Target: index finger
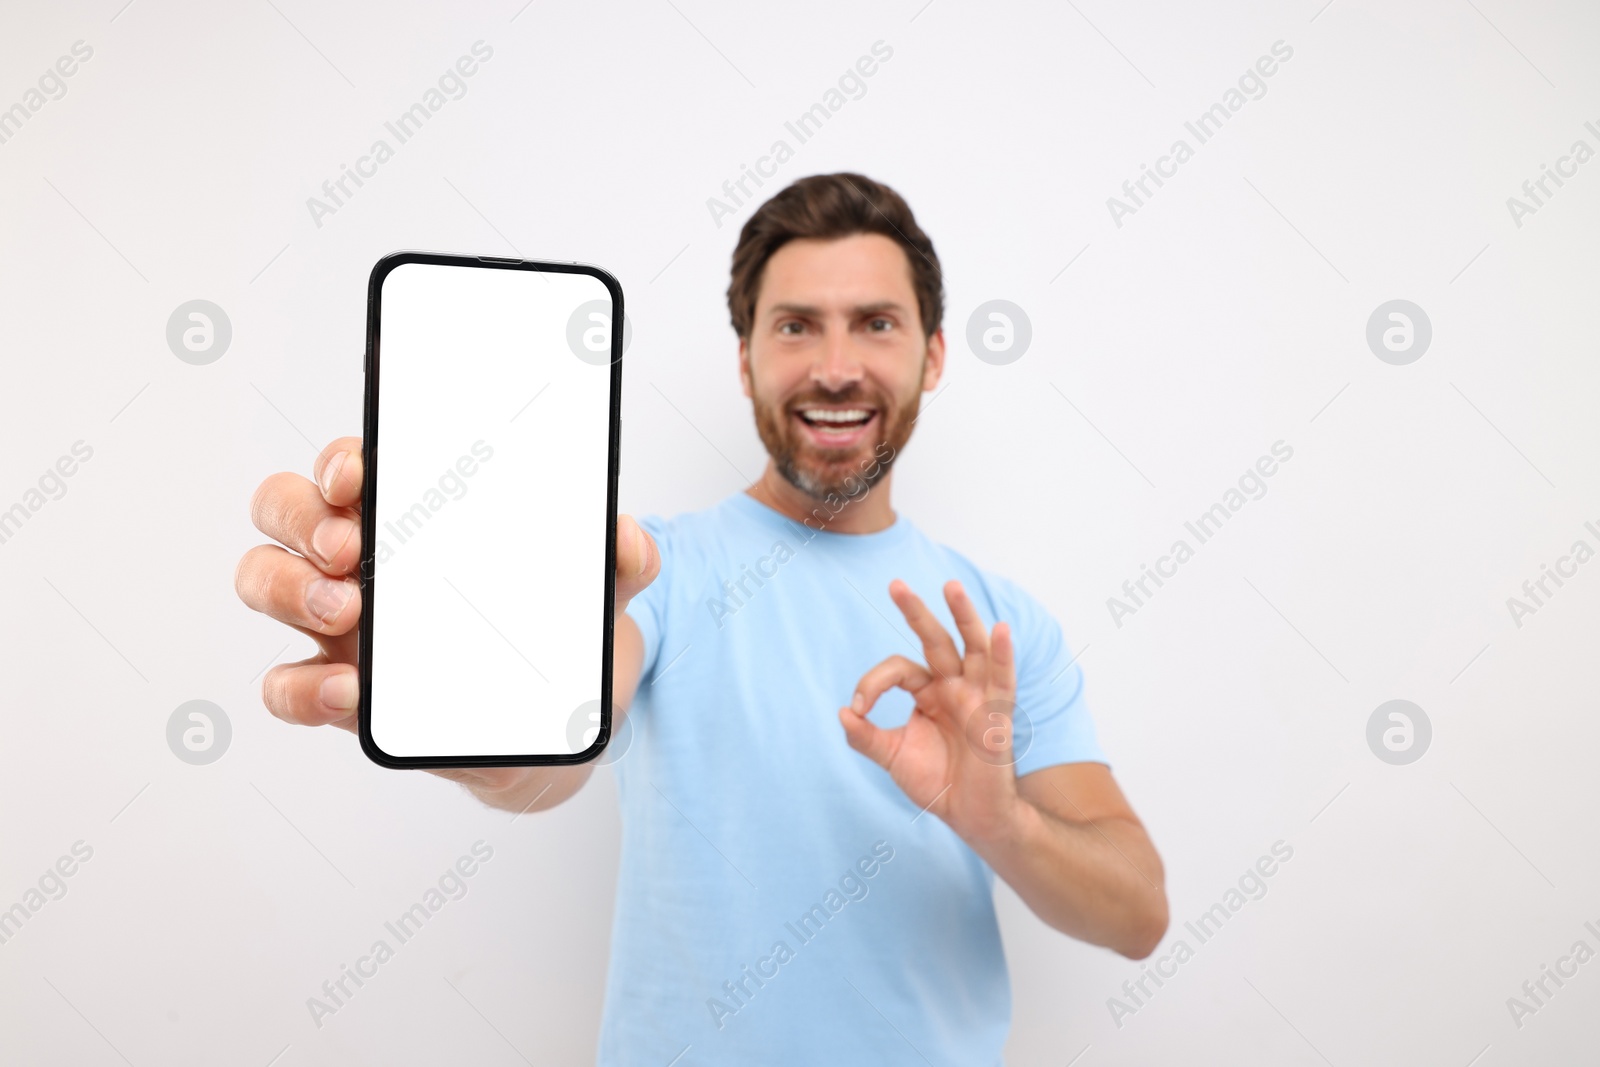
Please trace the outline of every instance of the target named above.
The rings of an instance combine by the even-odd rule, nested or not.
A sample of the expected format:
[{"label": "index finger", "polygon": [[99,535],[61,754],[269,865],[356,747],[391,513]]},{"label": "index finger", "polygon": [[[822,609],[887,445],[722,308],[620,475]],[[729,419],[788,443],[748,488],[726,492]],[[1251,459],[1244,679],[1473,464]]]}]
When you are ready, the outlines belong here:
[{"label": "index finger", "polygon": [[851,711],[863,716],[870,712],[880,697],[891,688],[901,688],[913,694],[930,683],[933,677],[926,668],[900,655],[892,655],[867,671],[857,683],[850,706]]},{"label": "index finger", "polygon": [[314,479],[327,503],[335,507],[350,507],[360,510],[364,474],[361,437],[347,436],[335,440],[323,449],[314,463]]}]

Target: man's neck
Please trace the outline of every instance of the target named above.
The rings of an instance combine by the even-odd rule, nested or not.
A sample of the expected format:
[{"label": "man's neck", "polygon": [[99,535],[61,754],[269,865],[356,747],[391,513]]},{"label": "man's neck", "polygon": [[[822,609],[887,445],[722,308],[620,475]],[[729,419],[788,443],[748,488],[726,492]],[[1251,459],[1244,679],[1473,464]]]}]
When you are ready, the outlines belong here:
[{"label": "man's neck", "polygon": [[[853,500],[841,497],[844,506],[834,514],[830,505],[803,492],[783,478],[770,458],[762,476],[746,490],[747,494],[793,521],[805,523],[815,528],[819,525],[830,532],[849,534],[875,533],[888,528],[896,521],[890,502],[890,487],[892,472],[888,473],[873,487]],[[834,500],[831,505],[837,506],[840,500]]]}]

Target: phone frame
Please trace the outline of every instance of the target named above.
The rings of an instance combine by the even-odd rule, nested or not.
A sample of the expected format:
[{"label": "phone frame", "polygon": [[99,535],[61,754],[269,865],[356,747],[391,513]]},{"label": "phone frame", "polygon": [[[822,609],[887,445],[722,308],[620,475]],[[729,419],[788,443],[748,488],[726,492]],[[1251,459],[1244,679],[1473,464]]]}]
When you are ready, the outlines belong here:
[{"label": "phone frame", "polygon": [[[614,643],[617,495],[620,453],[622,362],[625,319],[622,288],[616,278],[604,269],[589,264],[419,251],[397,251],[384,256],[374,266],[369,279],[363,425],[362,553],[356,577],[361,588],[362,602],[358,639],[358,730],[362,750],[375,764],[397,769],[505,766],[547,766],[584,764],[598,758],[611,740],[613,713],[613,661]],[[375,572],[378,466],[380,461],[378,388],[381,363],[381,301],[384,279],[397,267],[411,262],[476,269],[512,270],[589,275],[604,284],[613,300],[606,508],[600,728],[593,744],[581,753],[468,756],[394,756],[379,748],[372,735],[371,679],[373,660],[373,623],[376,607]]]}]

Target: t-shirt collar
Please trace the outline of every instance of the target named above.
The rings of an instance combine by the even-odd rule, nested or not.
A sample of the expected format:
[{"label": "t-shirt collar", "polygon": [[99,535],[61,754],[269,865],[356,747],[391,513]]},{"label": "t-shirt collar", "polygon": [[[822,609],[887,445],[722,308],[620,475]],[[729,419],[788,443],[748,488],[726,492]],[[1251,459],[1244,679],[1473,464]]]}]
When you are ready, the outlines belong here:
[{"label": "t-shirt collar", "polygon": [[882,530],[869,533],[841,533],[828,528],[827,519],[830,510],[826,504],[819,502],[811,520],[804,523],[792,519],[742,491],[731,495],[724,504],[739,513],[773,529],[792,534],[807,540],[816,539],[841,549],[868,551],[899,544],[911,533],[911,523],[897,511],[891,525]]}]

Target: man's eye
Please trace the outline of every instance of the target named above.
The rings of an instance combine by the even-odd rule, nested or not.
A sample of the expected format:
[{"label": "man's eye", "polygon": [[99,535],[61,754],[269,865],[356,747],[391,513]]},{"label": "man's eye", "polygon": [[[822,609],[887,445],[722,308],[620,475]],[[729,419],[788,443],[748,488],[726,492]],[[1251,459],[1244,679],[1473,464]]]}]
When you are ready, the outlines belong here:
[{"label": "man's eye", "polygon": [[779,324],[778,331],[782,334],[786,334],[793,335],[802,332],[804,325],[796,321],[789,321]]},{"label": "man's eye", "polygon": [[869,324],[869,329],[875,332],[881,332],[892,328],[893,324],[891,320],[879,317],[871,320]]}]

